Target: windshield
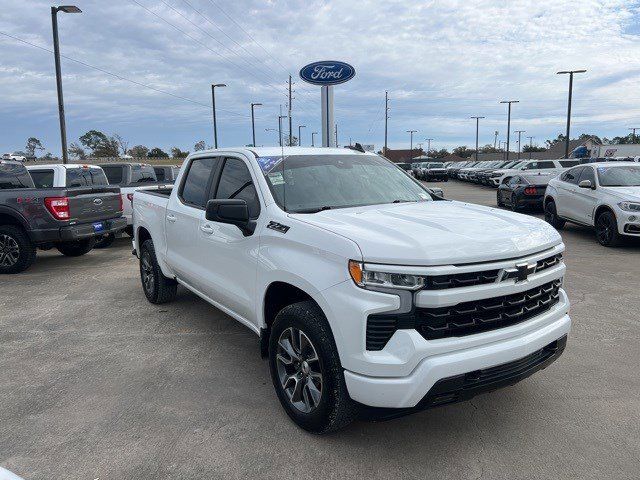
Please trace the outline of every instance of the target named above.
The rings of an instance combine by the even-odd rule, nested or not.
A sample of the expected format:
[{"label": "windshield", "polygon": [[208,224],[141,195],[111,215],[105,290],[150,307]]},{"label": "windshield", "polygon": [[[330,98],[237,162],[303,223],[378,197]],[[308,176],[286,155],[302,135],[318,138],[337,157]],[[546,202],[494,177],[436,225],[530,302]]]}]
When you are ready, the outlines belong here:
[{"label": "windshield", "polygon": [[640,186],[640,166],[601,166],[597,168],[599,182],[601,186],[610,187]]},{"label": "windshield", "polygon": [[66,171],[66,186],[69,187],[87,186],[96,185],[107,185],[108,181],[102,169],[94,168],[68,168]]},{"label": "windshield", "polygon": [[391,203],[428,201],[433,200],[428,191],[392,163],[378,156],[350,154],[352,155],[320,155],[288,156],[283,159],[279,156],[269,157],[258,157],[257,161],[261,168],[278,205],[286,211],[298,213],[313,213],[327,209]]}]

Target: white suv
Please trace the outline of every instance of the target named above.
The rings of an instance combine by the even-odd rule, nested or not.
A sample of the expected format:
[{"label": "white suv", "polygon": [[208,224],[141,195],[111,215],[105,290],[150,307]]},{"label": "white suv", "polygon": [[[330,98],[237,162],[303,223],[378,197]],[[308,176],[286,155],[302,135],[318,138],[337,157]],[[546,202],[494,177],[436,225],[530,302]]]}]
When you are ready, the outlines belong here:
[{"label": "white suv", "polygon": [[576,159],[559,159],[557,160],[524,160],[520,163],[507,170],[498,170],[491,175],[491,180],[494,186],[499,186],[506,177],[516,174],[521,174],[526,173],[529,178],[532,174],[543,178],[541,183],[546,183],[549,179],[554,177],[561,173],[566,169],[580,164],[580,160]]},{"label": "white suv", "polygon": [[540,219],[492,208],[441,199],[389,161],[372,153],[332,148],[234,148],[197,152],[186,159],[173,188],[137,191],[133,199],[134,248],[140,258],[141,287],[150,303],[165,303],[175,298],[178,284],[217,307],[259,335],[263,356],[268,357],[274,389],[285,411],[300,427],[321,434],[344,426],[361,410],[391,416],[468,399],[476,394],[512,384],[555,361],[563,351],[570,328],[569,303],[561,283],[566,269],[561,255],[565,247],[557,231]]},{"label": "white suv", "polygon": [[595,227],[597,240],[604,246],[617,246],[624,236],[640,238],[640,164],[631,162],[607,162],[581,165],[568,170],[558,177],[551,180],[547,187],[544,203],[545,209],[545,219],[557,229],[562,229],[566,221]]}]

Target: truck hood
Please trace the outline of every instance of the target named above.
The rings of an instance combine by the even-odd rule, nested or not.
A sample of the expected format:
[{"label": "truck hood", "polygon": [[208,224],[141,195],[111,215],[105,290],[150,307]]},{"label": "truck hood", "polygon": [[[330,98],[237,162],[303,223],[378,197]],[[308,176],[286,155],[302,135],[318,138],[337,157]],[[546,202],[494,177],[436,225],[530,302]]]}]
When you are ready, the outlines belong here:
[{"label": "truck hood", "polygon": [[353,240],[359,247],[366,262],[386,264],[431,266],[489,261],[520,257],[547,249],[561,243],[561,238],[557,231],[543,221],[533,217],[482,206],[453,201],[424,202],[370,206],[328,210],[313,214],[292,214],[295,218]]}]

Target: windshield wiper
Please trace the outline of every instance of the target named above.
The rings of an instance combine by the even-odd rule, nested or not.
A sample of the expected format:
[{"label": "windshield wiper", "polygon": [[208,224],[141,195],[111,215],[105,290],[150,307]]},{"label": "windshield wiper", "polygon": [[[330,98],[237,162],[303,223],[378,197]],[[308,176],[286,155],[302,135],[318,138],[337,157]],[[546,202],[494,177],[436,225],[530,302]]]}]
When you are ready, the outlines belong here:
[{"label": "windshield wiper", "polygon": [[328,206],[324,206],[320,207],[297,210],[291,213],[308,213],[310,214],[332,209],[334,207]]},{"label": "windshield wiper", "polygon": [[419,200],[414,200],[408,199],[410,200],[404,199],[397,199],[390,202],[395,204],[398,203],[407,203],[416,202]]}]

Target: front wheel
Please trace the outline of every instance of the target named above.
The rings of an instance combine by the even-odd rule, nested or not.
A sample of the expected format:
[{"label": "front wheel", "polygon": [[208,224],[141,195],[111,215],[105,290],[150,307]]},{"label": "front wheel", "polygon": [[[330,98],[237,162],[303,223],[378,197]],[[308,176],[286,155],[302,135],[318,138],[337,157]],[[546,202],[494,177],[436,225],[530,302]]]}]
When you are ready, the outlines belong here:
[{"label": "front wheel", "polygon": [[55,245],[59,252],[66,256],[72,257],[76,257],[84,255],[90,251],[94,247],[96,240],[94,237],[84,239],[59,243]]},{"label": "front wheel", "polygon": [[556,207],[554,201],[550,200],[551,201],[546,202],[544,207],[545,215],[545,220],[555,228],[560,231],[564,226],[566,222],[562,218],[558,217]]},{"label": "front wheel", "polygon": [[595,224],[596,236],[599,243],[604,246],[611,247],[619,246],[622,241],[621,235],[619,234],[617,222],[614,214],[608,210],[598,215]]},{"label": "front wheel", "polygon": [[325,316],[313,301],[304,301],[287,306],[279,312],[272,327],[269,346],[269,361],[272,381],[281,404],[290,418],[301,428],[315,434],[324,434],[343,428],[356,418],[358,411],[357,405],[349,396],[335,342]]}]

